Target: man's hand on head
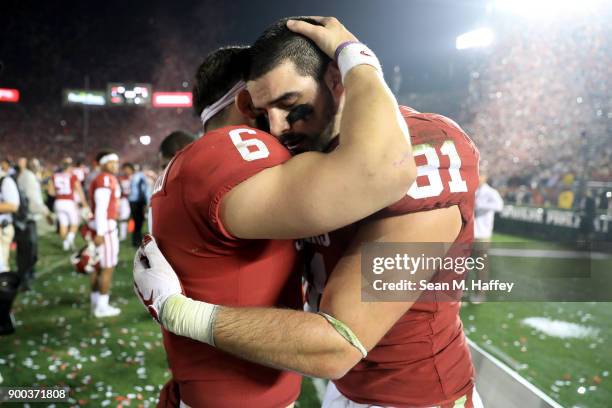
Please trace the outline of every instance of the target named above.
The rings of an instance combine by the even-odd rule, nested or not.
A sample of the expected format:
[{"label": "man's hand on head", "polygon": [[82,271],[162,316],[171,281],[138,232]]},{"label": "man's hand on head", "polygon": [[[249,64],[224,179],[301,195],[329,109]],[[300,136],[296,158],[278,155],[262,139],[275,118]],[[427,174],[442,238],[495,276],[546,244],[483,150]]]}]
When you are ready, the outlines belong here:
[{"label": "man's hand on head", "polygon": [[337,48],[342,44],[346,42],[355,42],[359,40],[351,33],[334,17],[329,17],[309,16],[314,20],[323,25],[319,26],[305,21],[297,20],[288,20],[287,27],[294,32],[303,35],[311,40],[326,54],[331,58],[334,59]]},{"label": "man's hand on head", "polygon": [[182,293],[182,288],[178,277],[171,266],[165,258],[151,235],[145,235],[141,247],[137,250],[134,258],[133,279],[135,292],[143,305],[155,320],[160,322],[164,304],[169,297],[173,295]]}]

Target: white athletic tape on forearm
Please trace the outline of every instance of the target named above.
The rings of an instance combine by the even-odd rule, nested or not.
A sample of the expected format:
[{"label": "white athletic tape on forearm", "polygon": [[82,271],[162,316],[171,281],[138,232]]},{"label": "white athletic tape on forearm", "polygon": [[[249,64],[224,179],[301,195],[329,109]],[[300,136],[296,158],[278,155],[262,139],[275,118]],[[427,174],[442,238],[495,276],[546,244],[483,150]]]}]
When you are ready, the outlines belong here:
[{"label": "white athletic tape on forearm", "polygon": [[353,67],[360,65],[369,65],[374,67],[382,77],[383,75],[382,67],[376,55],[364,44],[356,42],[349,43],[343,44],[338,48],[343,47],[338,51],[337,60],[338,65],[341,75],[343,83],[347,74]]},{"label": "white athletic tape on forearm", "polygon": [[162,324],[166,329],[175,334],[186,337],[215,346],[213,332],[213,327],[218,306],[201,301],[197,301],[189,298],[181,294],[176,294],[171,296],[166,300],[160,313],[160,320]]},{"label": "white athletic tape on forearm", "polygon": [[323,312],[317,313],[324,317],[339,334],[353,346],[358,349],[361,353],[363,358],[367,357],[368,352],[362,344],[357,337],[347,325],[331,316]]}]

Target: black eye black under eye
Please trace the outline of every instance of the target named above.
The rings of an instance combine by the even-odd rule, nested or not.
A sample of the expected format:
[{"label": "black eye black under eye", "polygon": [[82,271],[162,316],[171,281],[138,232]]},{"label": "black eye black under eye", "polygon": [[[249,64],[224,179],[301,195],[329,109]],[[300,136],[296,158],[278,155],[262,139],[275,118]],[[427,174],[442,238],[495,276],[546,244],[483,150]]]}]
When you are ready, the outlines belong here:
[{"label": "black eye black under eye", "polygon": [[304,120],[313,113],[313,107],[304,103],[293,108],[287,115],[286,119],[289,125],[293,124],[300,120]]}]

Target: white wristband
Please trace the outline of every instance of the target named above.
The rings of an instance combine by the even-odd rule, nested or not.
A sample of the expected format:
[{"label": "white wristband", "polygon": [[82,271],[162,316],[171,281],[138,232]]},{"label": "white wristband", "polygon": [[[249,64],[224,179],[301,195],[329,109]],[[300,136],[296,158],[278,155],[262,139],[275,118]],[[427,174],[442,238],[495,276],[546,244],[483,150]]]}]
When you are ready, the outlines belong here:
[{"label": "white wristband", "polygon": [[343,83],[346,76],[349,71],[356,66],[361,65],[369,65],[374,67],[382,78],[383,74],[382,67],[376,55],[364,44],[355,42],[341,44],[339,47],[339,51],[337,51],[337,61]]},{"label": "white wristband", "polygon": [[164,303],[160,315],[160,321],[167,330],[177,335],[186,337],[215,346],[214,341],[213,328],[218,306],[201,301],[197,301],[189,298],[181,294],[173,294]]}]

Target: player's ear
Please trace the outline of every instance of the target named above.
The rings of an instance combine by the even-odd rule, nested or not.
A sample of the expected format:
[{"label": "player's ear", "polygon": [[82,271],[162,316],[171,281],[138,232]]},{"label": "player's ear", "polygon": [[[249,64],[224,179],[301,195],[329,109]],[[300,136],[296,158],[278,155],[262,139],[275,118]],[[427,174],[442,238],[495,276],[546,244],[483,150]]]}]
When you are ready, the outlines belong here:
[{"label": "player's ear", "polygon": [[343,93],[344,93],[344,89],[340,72],[336,62],[333,61],[328,64],[324,76],[324,80],[337,104],[340,99]]},{"label": "player's ear", "polygon": [[248,91],[245,89],[238,93],[235,97],[235,102],[236,106],[241,114],[246,117],[250,119],[255,119],[257,115],[255,113],[251,97]]}]

